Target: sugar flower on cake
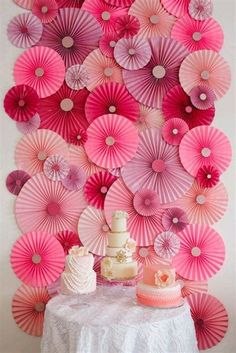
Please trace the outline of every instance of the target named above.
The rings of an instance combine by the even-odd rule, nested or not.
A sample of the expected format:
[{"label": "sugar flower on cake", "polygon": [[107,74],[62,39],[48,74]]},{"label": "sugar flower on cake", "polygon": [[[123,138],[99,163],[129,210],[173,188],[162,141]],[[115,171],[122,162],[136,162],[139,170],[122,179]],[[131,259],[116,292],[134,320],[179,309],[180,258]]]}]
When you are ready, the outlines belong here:
[{"label": "sugar flower on cake", "polygon": [[160,270],[155,273],[155,284],[159,289],[160,287],[164,288],[168,286],[169,286],[174,283],[174,278],[170,270],[166,269],[162,270]]},{"label": "sugar flower on cake", "polygon": [[121,250],[117,252],[116,255],[116,259],[119,263],[123,263],[126,262],[127,258],[127,251],[123,250]]},{"label": "sugar flower on cake", "polygon": [[71,255],[78,256],[85,256],[89,254],[88,249],[84,247],[74,246],[69,250],[69,254]]},{"label": "sugar flower on cake", "polygon": [[102,261],[103,264],[106,270],[111,270],[113,266],[113,262],[111,258],[109,257],[105,257]]},{"label": "sugar flower on cake", "polygon": [[126,251],[127,250],[129,252],[133,252],[131,253],[135,252],[136,248],[136,241],[132,239],[128,239],[130,240],[127,240],[124,247]]},{"label": "sugar flower on cake", "polygon": [[112,270],[105,270],[104,274],[107,279],[110,280],[114,279],[115,277],[115,272]]}]

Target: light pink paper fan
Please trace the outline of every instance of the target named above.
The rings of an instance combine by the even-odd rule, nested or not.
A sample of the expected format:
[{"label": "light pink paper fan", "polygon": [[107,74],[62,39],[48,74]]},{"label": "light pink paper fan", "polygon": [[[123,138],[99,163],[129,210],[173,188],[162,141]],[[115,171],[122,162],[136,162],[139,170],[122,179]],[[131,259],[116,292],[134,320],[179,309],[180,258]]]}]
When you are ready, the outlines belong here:
[{"label": "light pink paper fan", "polygon": [[116,168],[122,166],[132,159],[137,149],[139,140],[137,131],[133,125],[129,120],[122,116],[114,114],[107,114],[95,119],[87,129],[88,139],[85,145],[86,152],[91,160],[98,165],[104,168]]},{"label": "light pink paper fan", "polygon": [[69,162],[72,164],[77,165],[81,168],[82,168],[88,178],[91,175],[100,171],[104,169],[98,166],[90,160],[83,146],[75,146],[71,145],[69,149]]},{"label": "light pink paper fan", "polygon": [[68,86],[69,87],[74,90],[78,90],[82,89],[87,86],[87,85],[89,81],[89,77],[88,73],[84,65],[75,64],[77,65],[70,66],[67,70],[65,78],[66,83]]},{"label": "light pink paper fan", "polygon": [[185,58],[180,67],[179,76],[180,82],[183,88],[188,95],[194,87],[202,84],[207,86],[211,88],[214,92],[216,99],[221,98],[228,90],[230,86],[231,80],[231,75],[230,68],[228,64],[219,54],[214,51],[210,50],[199,50],[190,54]]},{"label": "light pink paper fan", "polygon": [[147,129],[139,135],[140,141],[138,149],[133,159],[122,168],[122,176],[126,185],[134,192],[142,188],[147,188],[156,191],[160,198],[161,203],[168,203],[174,201],[183,195],[189,189],[193,182],[192,176],[186,172],[181,163],[179,157],[179,151],[178,147],[167,144],[161,137],[161,131],[158,129]]},{"label": "light pink paper fan", "polygon": [[192,103],[197,109],[204,110],[211,108],[214,104],[215,99],[215,95],[212,89],[209,87],[202,85],[200,85],[195,87],[189,92],[190,99]]},{"label": "light pink paper fan", "polygon": [[153,109],[140,104],[140,111],[139,116],[136,122],[135,121],[135,126],[136,126],[139,132],[141,132],[149,128],[161,128],[164,122],[164,119],[162,114],[160,110],[158,109]]},{"label": "light pink paper fan", "polygon": [[148,189],[141,189],[136,192],[133,199],[133,206],[137,213],[143,216],[151,216],[155,215],[158,211],[160,207],[160,202],[159,197],[155,191]]},{"label": "light pink paper fan", "polygon": [[60,56],[56,52],[50,48],[45,47],[41,46],[36,46],[25,51],[20,55],[15,64],[14,69],[14,78],[17,85],[23,84],[28,85],[35,89],[38,94],[41,98],[49,96],[58,90],[62,84],[64,79],[65,73],[65,68],[64,63]]},{"label": "light pink paper fan", "polygon": [[177,118],[174,118],[167,120],[164,124],[161,131],[162,131],[162,136],[164,140],[168,143],[172,145],[179,145],[183,137],[189,130],[189,128],[187,124],[183,119]]},{"label": "light pink paper fan", "polygon": [[162,3],[166,10],[173,15],[177,17],[181,17],[187,13],[190,0],[161,0]]},{"label": "light pink paper fan", "polygon": [[105,216],[103,211],[90,206],[88,206],[83,212],[79,218],[78,229],[81,241],[86,248],[93,253],[100,256],[105,256],[106,252],[106,248],[108,244],[107,234],[110,229],[106,221]]},{"label": "light pink paper fan", "polygon": [[38,17],[41,21],[43,23],[49,23],[53,21],[56,17],[58,14],[58,5],[56,1],[57,0],[35,0],[32,7],[32,13]]},{"label": "light pink paper fan", "polygon": [[224,337],[227,331],[228,327],[228,320],[229,320],[227,312],[223,304],[216,298],[208,294],[200,293],[196,293],[198,294],[193,294],[187,298],[188,303],[190,306],[192,318],[195,325],[196,335],[198,343],[198,348],[201,350],[209,349],[218,344]]},{"label": "light pink paper fan", "polygon": [[58,155],[52,155],[46,159],[43,166],[43,170],[46,177],[53,181],[60,181],[66,177],[68,175],[69,171],[69,166],[67,160],[65,160],[62,156]]},{"label": "light pink paper fan", "polygon": [[206,225],[193,224],[186,226],[184,230],[178,233],[181,245],[178,254],[174,258],[172,264],[178,273],[185,278],[192,280],[206,280],[217,273],[223,265],[225,257],[225,249],[224,242],[220,235],[213,229]]},{"label": "light pink paper fan", "polygon": [[96,49],[90,53],[84,61],[84,65],[89,75],[89,81],[87,85],[88,90],[92,91],[96,86],[109,82],[123,83],[122,71],[120,67],[113,58],[109,58],[105,56],[101,53],[100,49]]},{"label": "light pink paper fan", "polygon": [[143,267],[146,266],[154,264],[168,265],[171,262],[167,259],[165,259],[158,256],[157,255],[155,251],[153,245],[145,247],[141,246],[136,247],[136,251],[133,255],[134,261],[135,259],[138,263],[139,267],[139,270],[142,274],[143,270]]},{"label": "light pink paper fan", "polygon": [[121,84],[113,82],[108,82],[97,87],[91,92],[87,99],[85,106],[85,111],[86,117],[89,123],[98,117],[105,114],[114,114],[121,115],[132,121],[136,121],[139,114],[139,105],[127,90],[125,86]]},{"label": "light pink paper fan", "polygon": [[73,8],[80,8],[82,5],[84,1],[85,0],[56,0],[58,4],[58,7],[61,8],[65,7],[68,8],[72,7]]},{"label": "light pink paper fan", "polygon": [[37,112],[34,116],[27,121],[23,122],[16,122],[16,126],[19,131],[24,134],[30,134],[37,131],[37,130],[40,126],[40,117],[38,113]]},{"label": "light pink paper fan", "polygon": [[129,15],[133,15],[133,16],[137,17],[140,23],[140,29],[138,35],[144,38],[150,38],[156,36],[170,37],[171,29],[176,19],[166,11],[162,5],[160,0],[136,0],[131,6],[129,10]]},{"label": "light pink paper fan", "polygon": [[105,2],[115,6],[118,7],[128,7],[135,1],[133,0],[105,0]]},{"label": "light pink paper fan", "polygon": [[32,46],[36,44],[40,39],[42,34],[43,28],[41,21],[35,16],[30,13],[24,13],[16,16],[12,19],[8,25],[7,30],[7,35],[10,42],[17,47],[23,48],[27,48]]},{"label": "light pink paper fan", "polygon": [[68,142],[75,145],[79,146],[83,146],[87,140],[87,134],[86,130],[85,130],[81,128],[76,128],[72,130],[69,137],[69,141]]},{"label": "light pink paper fan", "polygon": [[164,96],[171,88],[179,83],[178,71],[181,63],[188,53],[186,48],[182,44],[171,38],[158,37],[149,40],[152,52],[151,58],[148,64],[142,69],[130,71],[125,69],[123,72],[123,78],[129,92],[142,104],[155,108],[161,107],[163,98]]},{"label": "light pink paper fan", "polygon": [[190,16],[196,20],[204,20],[212,16],[213,10],[213,4],[212,0],[190,0],[189,7],[189,12]]},{"label": "light pink paper fan", "polygon": [[33,229],[36,230],[41,230],[53,234],[65,229],[73,231],[77,230],[77,225],[78,219],[82,211],[87,205],[84,199],[83,192],[81,191],[76,192],[66,190],[60,182],[53,182],[41,173],[39,173],[33,177],[25,184],[17,198],[15,205],[16,220],[19,227],[23,232],[27,232]]},{"label": "light pink paper fan", "polygon": [[66,160],[68,156],[68,150],[66,142],[57,134],[51,131],[42,129],[30,134],[28,134],[21,138],[16,147],[15,156],[16,164],[19,169],[23,169],[31,175],[41,172],[43,169],[43,164],[46,159],[50,156],[57,154],[63,156]]},{"label": "light pink paper fan", "polygon": [[100,39],[99,43],[99,47],[101,51],[105,56],[113,58],[114,56],[114,50],[118,41],[120,37],[119,36],[116,32],[110,32],[112,33],[107,33]]},{"label": "light pink paper fan", "polygon": [[200,186],[204,188],[210,188],[214,186],[218,183],[220,178],[220,174],[218,170],[210,165],[206,165],[208,166],[204,166],[199,169],[196,176],[196,179]]},{"label": "light pink paper fan", "polygon": [[135,17],[131,15],[124,15],[116,20],[115,25],[115,30],[117,34],[121,37],[127,38],[135,36],[139,31],[140,27],[140,25],[139,20]]},{"label": "light pink paper fan", "polygon": [[116,177],[112,175],[107,171],[101,171],[99,172],[94,174],[89,177],[86,182],[84,186],[84,192],[85,198],[90,205],[95,207],[99,209],[103,209],[104,207],[104,203],[106,195],[108,191],[111,186],[117,179]]},{"label": "light pink paper fan", "polygon": [[153,244],[153,241],[156,236],[156,234],[160,233],[163,229],[161,222],[161,217],[163,210],[161,209],[158,210],[155,215],[146,217],[139,214],[135,209],[133,205],[134,194],[131,193],[126,187],[121,177],[116,181],[115,181],[109,190],[105,199],[105,205],[104,209],[106,218],[109,225],[111,225],[112,214],[115,210],[119,209],[123,210],[127,212],[129,216],[127,224],[128,224],[128,230],[130,233],[132,238],[136,240],[138,246],[148,246]]},{"label": "light pink paper fan", "polygon": [[178,274],[176,274],[176,280],[181,286],[181,293],[183,298],[195,293],[207,293],[208,291],[208,282],[206,281],[195,281],[189,280],[184,278]]},{"label": "light pink paper fan", "polygon": [[15,195],[18,195],[20,192],[25,183],[30,179],[30,175],[24,171],[22,170],[15,170],[8,174],[8,175],[6,179],[6,186],[8,190],[8,191]]},{"label": "light pink paper fan", "polygon": [[34,288],[25,285],[21,285],[17,290],[14,295],[12,301],[12,314],[15,321],[19,328],[29,335],[36,336],[42,336],[43,332],[44,312],[45,314],[46,305],[50,299],[51,299],[47,290],[45,287]]},{"label": "light pink paper fan", "polygon": [[60,294],[61,290],[61,277],[59,277],[56,281],[52,283],[47,286],[46,286],[48,293],[50,296],[52,298]]},{"label": "light pink paper fan", "polygon": [[165,230],[168,231],[176,233],[183,230],[188,224],[189,223],[185,211],[179,208],[175,207],[165,210],[162,216],[162,224]]},{"label": "light pink paper fan", "polygon": [[218,129],[214,127],[204,126],[199,126],[191,130],[185,135],[181,141],[179,151],[181,161],[184,167],[188,172],[194,176],[196,176],[199,169],[205,165],[210,165],[218,169],[220,173],[223,173],[228,167],[231,161],[232,156],[232,152],[230,143],[227,137],[223,132]]},{"label": "light pink paper fan", "polygon": [[68,230],[62,230],[62,231],[56,234],[55,235],[56,239],[59,241],[63,248],[66,255],[67,255],[71,247],[76,246],[82,246],[82,244],[79,238],[79,234]]},{"label": "light pink paper fan", "polygon": [[32,7],[34,0],[14,0],[15,3],[19,6],[26,9],[31,10],[32,8]]},{"label": "light pink paper fan", "polygon": [[67,190],[74,191],[81,190],[84,185],[86,181],[86,175],[82,168],[78,166],[74,165],[70,165],[69,167],[69,171],[66,177],[62,180],[62,184]]},{"label": "light pink paper fan", "polygon": [[11,251],[11,266],[17,277],[26,284],[38,287],[47,285],[56,280],[64,269],[65,258],[64,251],[60,243],[51,235],[42,231],[32,231],[21,236],[14,244]]},{"label": "light pink paper fan", "polygon": [[158,234],[154,241],[154,249],[158,256],[162,258],[168,259],[170,260],[179,252],[180,246],[180,241],[178,237],[175,233],[168,231]]}]

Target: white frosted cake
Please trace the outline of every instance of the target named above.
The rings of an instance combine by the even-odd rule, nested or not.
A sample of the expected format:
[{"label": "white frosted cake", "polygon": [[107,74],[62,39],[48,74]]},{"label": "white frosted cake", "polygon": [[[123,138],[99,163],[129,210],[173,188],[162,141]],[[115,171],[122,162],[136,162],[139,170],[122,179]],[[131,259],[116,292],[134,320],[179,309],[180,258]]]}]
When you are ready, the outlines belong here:
[{"label": "white frosted cake", "polygon": [[136,244],[134,240],[130,238],[130,234],[127,230],[127,223],[128,213],[121,211],[117,211],[113,213],[112,218],[111,232],[108,233],[108,245],[106,249],[106,257],[102,259],[101,266],[101,275],[106,278],[110,280],[128,280],[134,278],[137,274],[137,262],[133,258],[133,253],[135,252]]},{"label": "white frosted cake", "polygon": [[87,294],[92,292],[96,290],[96,273],[93,269],[94,262],[94,258],[92,254],[88,252],[87,248],[77,246],[73,246],[69,251],[69,253],[66,258],[65,269],[61,276],[61,289],[62,293],[67,295],[74,294]]}]

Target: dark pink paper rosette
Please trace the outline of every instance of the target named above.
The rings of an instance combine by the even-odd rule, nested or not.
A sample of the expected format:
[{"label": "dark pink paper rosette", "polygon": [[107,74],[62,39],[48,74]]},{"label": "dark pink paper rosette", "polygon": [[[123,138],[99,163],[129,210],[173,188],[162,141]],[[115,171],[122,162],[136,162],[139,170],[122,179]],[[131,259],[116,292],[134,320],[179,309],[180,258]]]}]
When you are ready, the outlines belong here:
[{"label": "dark pink paper rosette", "polygon": [[63,248],[66,255],[67,255],[71,247],[76,246],[82,246],[82,244],[79,238],[79,237],[78,233],[71,231],[67,230],[63,230],[55,234],[55,238],[59,241]]},{"label": "dark pink paper rosette", "polygon": [[24,171],[22,170],[16,170],[14,171],[13,171],[7,176],[6,181],[6,186],[9,192],[10,192],[15,195],[18,195],[20,192],[25,183],[30,179],[30,175]]},{"label": "dark pink paper rosette", "polygon": [[190,99],[192,103],[197,109],[204,110],[208,109],[214,106],[214,102],[216,98],[214,93],[212,89],[209,87],[204,85],[200,85],[195,87],[189,92]]},{"label": "dark pink paper rosette", "polygon": [[164,211],[162,217],[162,224],[164,228],[166,231],[170,231],[176,233],[183,230],[188,224],[189,223],[185,211],[179,208],[175,207],[171,208],[170,208]]},{"label": "dark pink paper rosette", "polygon": [[115,30],[121,38],[122,37],[127,38],[135,36],[139,32],[140,26],[139,19],[131,15],[124,15],[116,20],[115,25]]},{"label": "dark pink paper rosette", "polygon": [[32,13],[38,17],[41,21],[43,23],[49,23],[53,21],[56,17],[58,13],[58,5],[56,0],[34,0],[32,8]]},{"label": "dark pink paper rosette", "polygon": [[162,136],[164,140],[168,143],[172,145],[179,145],[183,137],[189,130],[189,128],[187,124],[183,119],[177,118],[174,118],[167,120],[162,127]]},{"label": "dark pink paper rosette", "polygon": [[196,180],[197,180],[201,187],[206,188],[210,188],[214,186],[218,183],[220,178],[220,174],[218,170],[212,166],[211,165],[207,165],[200,168],[199,169],[196,176]]}]

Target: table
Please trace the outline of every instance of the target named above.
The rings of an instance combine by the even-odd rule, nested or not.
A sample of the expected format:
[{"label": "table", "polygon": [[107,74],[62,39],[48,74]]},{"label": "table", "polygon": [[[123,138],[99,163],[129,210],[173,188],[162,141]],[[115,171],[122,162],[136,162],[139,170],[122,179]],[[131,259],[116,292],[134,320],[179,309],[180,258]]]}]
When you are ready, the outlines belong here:
[{"label": "table", "polygon": [[44,330],[41,345],[41,353],[198,353],[195,331],[188,304],[185,302],[183,306],[173,309],[156,309],[138,305],[135,300],[135,288],[117,286],[115,287],[98,287],[94,294],[78,296],[71,296],[59,295],[51,300],[47,305],[45,315]]}]

